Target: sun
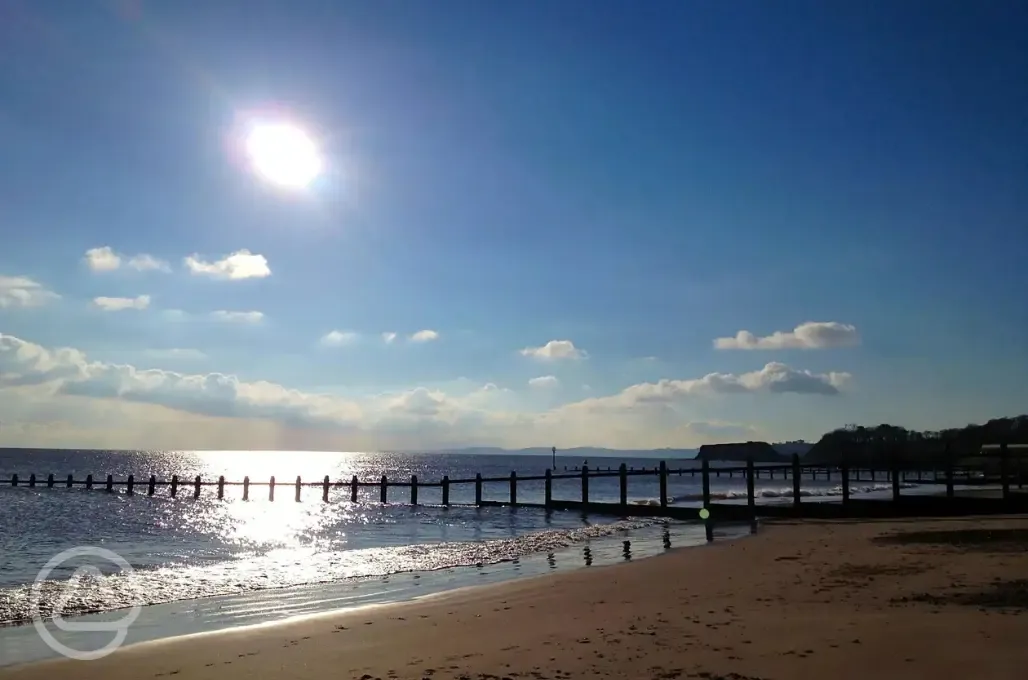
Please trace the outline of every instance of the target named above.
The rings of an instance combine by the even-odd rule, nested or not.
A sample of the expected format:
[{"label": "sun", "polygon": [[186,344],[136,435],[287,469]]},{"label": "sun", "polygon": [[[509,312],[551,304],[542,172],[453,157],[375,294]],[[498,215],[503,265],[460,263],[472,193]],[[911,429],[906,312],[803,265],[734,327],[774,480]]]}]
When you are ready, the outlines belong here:
[{"label": "sun", "polygon": [[272,183],[288,188],[303,188],[310,184],[322,171],[323,163],[315,143],[302,129],[287,123],[264,123],[253,125],[246,137],[245,148],[253,167],[259,174]]}]

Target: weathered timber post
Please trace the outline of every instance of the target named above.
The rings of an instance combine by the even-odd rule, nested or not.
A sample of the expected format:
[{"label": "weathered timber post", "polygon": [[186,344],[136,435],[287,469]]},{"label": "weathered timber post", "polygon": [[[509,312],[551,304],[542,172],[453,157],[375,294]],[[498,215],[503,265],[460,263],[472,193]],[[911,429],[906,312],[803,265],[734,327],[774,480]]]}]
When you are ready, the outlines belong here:
[{"label": "weathered timber post", "polygon": [[659,483],[660,507],[666,508],[668,504],[667,483],[667,469],[666,462],[662,460],[659,467]]},{"label": "weathered timber post", "polygon": [[48,475],[47,485],[49,489],[54,487],[54,476],[52,473]]},{"label": "weathered timber post", "polygon": [[545,473],[544,488],[544,504],[548,509],[552,504],[552,471],[548,468]]},{"label": "weathered timber post", "polygon": [[350,483],[351,489],[351,503],[357,503],[358,499],[359,483],[357,475],[353,475]]},{"label": "weathered timber post", "polygon": [[850,498],[850,490],[849,467],[846,458],[844,457],[840,465],[842,482],[842,503],[844,510],[848,507]]},{"label": "weathered timber post", "polygon": [[198,499],[200,497],[201,489],[201,482],[202,484],[201,476],[197,475],[194,482],[194,499]]},{"label": "weathered timber post", "polygon": [[149,479],[148,488],[148,496],[152,496],[155,494],[156,484],[156,475],[151,475]]},{"label": "weathered timber post", "polygon": [[127,495],[134,495],[134,475],[130,474],[127,478],[126,487],[126,491]]},{"label": "weathered timber post", "polygon": [[1003,500],[1008,500],[1010,495],[1009,462],[1009,451],[1007,442],[1002,442],[1000,446],[1000,469],[1002,496]]},{"label": "weathered timber post", "polygon": [[243,482],[243,498],[244,502],[249,500],[249,496],[250,478],[247,476],[245,476]]},{"label": "weathered timber post", "polygon": [[450,490],[450,481],[448,475],[444,475],[442,482],[442,501],[443,505],[448,507],[450,504],[449,494]]},{"label": "weathered timber post", "polygon": [[[90,491],[93,487],[93,474],[88,474],[86,480],[86,489]],[[71,485],[69,476],[69,478],[69,488]]]},{"label": "weathered timber post", "polygon": [[800,459],[798,453],[794,453],[792,463],[793,489],[793,496],[794,506],[798,508],[801,503],[801,476]]},{"label": "weathered timber post", "polygon": [[294,502],[301,502],[301,493],[302,483],[301,476],[297,476],[295,483]]},{"label": "weathered timber post", "polygon": [[12,487],[17,487],[19,479],[18,474],[14,473],[11,478],[11,483]]},{"label": "weathered timber post", "polygon": [[476,473],[475,486],[475,502],[476,506],[481,506],[482,502],[483,485],[482,481],[482,477],[481,473]]},{"label": "weathered timber post", "polygon": [[219,476],[217,490],[217,496],[218,500],[223,500],[224,498],[225,476]]},{"label": "weathered timber post", "polygon": [[891,467],[892,498],[893,502],[898,502],[900,499],[900,494],[901,474],[897,452],[893,451],[890,457]]},{"label": "weathered timber post", "polygon": [[380,482],[380,501],[383,505],[387,503],[388,488],[387,475],[382,475]]},{"label": "weathered timber post", "polygon": [[418,503],[418,479],[416,475],[411,475],[411,485],[410,504],[415,507]]},{"label": "weathered timber post", "polygon": [[113,492],[113,475],[109,474],[106,481],[106,490],[109,494]]},{"label": "weathered timber post", "polygon": [[178,483],[178,476],[173,474],[170,490],[170,495],[172,498],[176,498]]},{"label": "weathered timber post", "polygon": [[582,495],[582,501],[583,505],[589,502],[589,471],[588,465],[583,465],[581,473]]},{"label": "weathered timber post", "polygon": [[628,502],[627,498],[628,490],[628,484],[627,467],[625,463],[622,463],[619,468],[620,503],[623,508],[627,507]]},{"label": "weathered timber post", "polygon": [[702,462],[702,497],[703,509],[707,512],[704,521],[706,540],[709,542],[713,541],[713,531],[712,514],[710,508],[711,501],[710,482],[710,469],[709,460],[705,458]]},{"label": "weathered timber post", "polygon": [[275,477],[271,475],[269,483],[269,501],[273,502],[275,495]]},{"label": "weathered timber post", "polygon": [[34,473],[30,474],[29,483],[29,487],[31,488],[35,488],[36,484],[36,476]]},{"label": "weathered timber post", "polygon": [[73,484],[73,475],[69,474],[67,478],[66,484],[66,488],[72,488]]},{"label": "weathered timber post", "polygon": [[751,521],[751,532],[756,534],[757,526],[757,520],[755,498],[755,477],[754,462],[752,457],[748,457],[746,465],[747,499],[747,503]]},{"label": "weathered timber post", "polygon": [[954,487],[954,480],[953,459],[952,450],[950,442],[946,442],[944,452],[945,473],[946,493],[947,498],[953,498],[955,494]]},{"label": "weathered timber post", "polygon": [[327,474],[323,479],[323,489],[322,499],[326,504],[329,500],[330,478]]},{"label": "weathered timber post", "polygon": [[514,507],[517,503],[517,478],[516,471],[512,471],[510,477],[510,505]]}]

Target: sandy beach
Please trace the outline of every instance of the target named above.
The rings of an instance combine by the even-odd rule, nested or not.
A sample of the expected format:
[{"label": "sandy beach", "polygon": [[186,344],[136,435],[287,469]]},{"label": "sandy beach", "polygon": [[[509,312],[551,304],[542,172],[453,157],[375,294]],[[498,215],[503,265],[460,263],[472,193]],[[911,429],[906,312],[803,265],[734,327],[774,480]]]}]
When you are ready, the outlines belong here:
[{"label": "sandy beach", "polygon": [[1,680],[103,680],[252,678],[457,679],[467,680],[603,678],[648,679],[692,678],[754,680],[936,677],[1016,678],[1028,664],[1028,618],[1028,518],[966,518],[949,520],[866,522],[781,522],[765,525],[756,537],[677,551],[657,558],[454,592],[429,599],[275,625],[138,645],[95,662],[54,661],[1,670]]}]

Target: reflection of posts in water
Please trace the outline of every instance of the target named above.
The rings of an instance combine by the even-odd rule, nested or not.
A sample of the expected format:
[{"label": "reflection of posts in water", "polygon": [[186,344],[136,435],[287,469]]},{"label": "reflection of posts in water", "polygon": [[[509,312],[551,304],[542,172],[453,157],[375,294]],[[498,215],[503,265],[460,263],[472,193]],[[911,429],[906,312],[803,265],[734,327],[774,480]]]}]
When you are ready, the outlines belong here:
[{"label": "reflection of posts in water", "polygon": [[583,550],[583,554],[586,566],[591,566],[593,562],[592,552],[589,546],[585,546]]},{"label": "reflection of posts in water", "polygon": [[666,526],[662,534],[663,546],[665,550],[670,550],[672,546],[671,545],[671,537],[669,529]]},{"label": "reflection of posts in water", "polygon": [[547,554],[547,562],[550,569],[556,569],[556,565],[555,554],[551,552]]},{"label": "reflection of posts in water", "polygon": [[623,542],[623,551],[624,559],[627,561],[631,560],[631,543],[628,539]]}]

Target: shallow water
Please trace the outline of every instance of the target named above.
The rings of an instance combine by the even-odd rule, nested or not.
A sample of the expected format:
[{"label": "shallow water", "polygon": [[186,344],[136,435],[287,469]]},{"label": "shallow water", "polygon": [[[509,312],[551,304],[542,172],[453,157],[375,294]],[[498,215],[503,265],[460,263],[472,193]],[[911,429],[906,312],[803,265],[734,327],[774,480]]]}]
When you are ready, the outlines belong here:
[{"label": "shallow water", "polygon": [[[409,505],[409,488],[389,488],[391,503],[380,504],[377,488],[363,488],[357,505],[349,501],[350,487],[332,487],[328,504],[321,501],[321,487],[302,489],[302,502],[294,503],[292,483],[298,475],[307,480],[348,481],[354,474],[363,481],[417,477],[421,483],[453,478],[541,475],[551,463],[550,457],[278,452],[137,452],[0,450],[0,478],[38,476],[41,486],[0,487],[0,625],[28,622],[36,608],[45,619],[54,609],[68,614],[112,611],[136,604],[155,605],[237,598],[228,610],[244,612],[239,621],[231,616],[212,616],[205,604],[207,624],[194,619],[192,627],[292,615],[357,601],[389,601],[441,586],[455,572],[454,583],[476,582],[458,568],[469,567],[505,579],[531,570],[541,557],[590,548],[605,556],[630,539],[645,555],[649,545],[661,546],[665,535],[676,534],[676,546],[702,543],[701,527],[652,519],[625,520],[527,508],[473,507],[474,485],[452,485],[449,508],[442,507],[439,487],[420,487],[418,507]],[[211,481],[223,474],[228,481],[279,479],[275,502],[268,501],[268,487],[251,487],[250,500],[243,502],[241,487],[227,486],[225,500],[217,500],[215,487],[202,487],[200,499],[193,499],[191,481],[196,475]],[[33,586],[42,566],[61,552],[80,546],[95,546],[115,551],[133,567],[130,572],[96,558],[77,558],[58,563],[43,583]],[[699,507],[701,479],[685,474],[668,478],[668,493],[673,504]],[[656,503],[659,482],[655,475],[629,478],[629,498],[635,503]],[[712,477],[712,496],[729,502],[745,500],[745,481]],[[761,502],[775,502],[791,493],[791,481],[760,479],[756,492]],[[590,498],[595,501],[617,501],[619,493],[617,477],[590,479]],[[805,497],[827,501],[838,497],[838,482],[802,480]],[[145,483],[151,474],[164,481],[176,474],[185,481],[175,499],[164,486],[148,498]],[[582,490],[579,479],[554,480],[554,498],[578,499]],[[102,489],[108,473],[120,481],[132,473],[137,481],[136,494],[129,497],[122,486],[109,494]],[[543,501],[543,482],[519,482],[519,501]],[[60,488],[69,473],[79,481],[91,473],[97,481],[94,490]],[[485,484],[484,499],[508,500],[509,483]],[[888,484],[855,484],[855,493],[888,493]],[[621,459],[591,460],[593,467],[617,469]],[[656,468],[658,460],[626,460],[632,468]],[[0,647],[9,647],[15,635],[0,629]],[[558,458],[558,472],[583,462]],[[55,474],[57,488],[45,489],[46,475]],[[673,461],[670,468],[691,467],[695,461]],[[519,566],[487,572],[500,562]],[[80,573],[85,564],[98,568],[94,574]],[[396,585],[408,577],[411,592]]]}]

